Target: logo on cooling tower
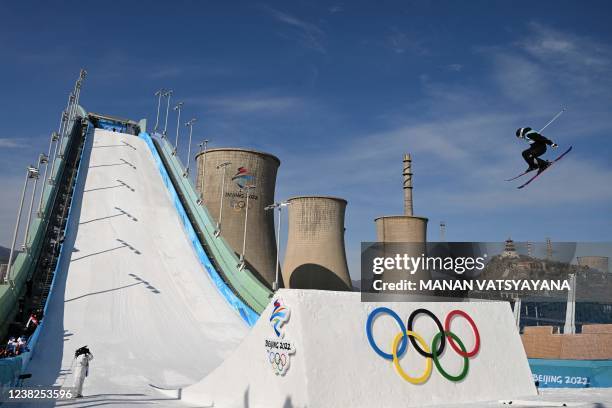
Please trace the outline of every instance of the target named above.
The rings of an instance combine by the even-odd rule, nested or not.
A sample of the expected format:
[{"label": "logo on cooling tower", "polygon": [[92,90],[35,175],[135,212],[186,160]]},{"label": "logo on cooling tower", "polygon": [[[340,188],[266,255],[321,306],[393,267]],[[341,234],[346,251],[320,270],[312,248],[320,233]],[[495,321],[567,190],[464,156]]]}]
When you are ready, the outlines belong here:
[{"label": "logo on cooling tower", "polygon": [[[438,372],[449,381],[456,382],[462,381],[467,375],[469,370],[469,359],[475,356],[480,351],[480,335],[474,320],[465,312],[461,310],[453,310],[447,314],[443,326],[439,319],[429,310],[421,308],[412,312],[408,318],[406,327],[398,314],[386,307],[378,307],[369,314],[366,324],[366,334],[370,345],[376,354],[386,360],[392,361],[396,371],[405,381],[414,384],[421,384],[426,382],[431,375],[434,364]],[[375,318],[381,314],[386,314],[395,320],[400,330],[395,336],[392,342],[390,354],[382,351],[373,338],[372,329]],[[400,365],[400,359],[408,349],[408,338],[415,352],[425,358],[425,369],[422,375],[418,377],[410,377]],[[451,331],[452,319],[457,316],[463,317],[471,326],[474,337],[474,346],[469,352],[459,337]],[[454,352],[463,358],[463,367],[460,373],[456,375],[446,372],[440,362],[447,340]],[[430,346],[422,336],[413,330],[414,319],[420,314],[424,314],[433,320],[439,331],[434,335]]]},{"label": "logo on cooling tower", "polygon": [[252,174],[251,175],[246,167],[239,167],[236,174],[232,178],[232,179],[240,189],[244,189],[248,185],[253,183],[255,178]]},{"label": "logo on cooling tower", "polygon": [[275,336],[265,340],[266,357],[273,370],[276,375],[285,375],[290,365],[290,355],[295,353],[295,348],[292,342],[285,338],[284,326],[290,320],[290,309],[284,303],[281,298],[276,298],[273,302],[273,309],[269,319],[272,328]]}]

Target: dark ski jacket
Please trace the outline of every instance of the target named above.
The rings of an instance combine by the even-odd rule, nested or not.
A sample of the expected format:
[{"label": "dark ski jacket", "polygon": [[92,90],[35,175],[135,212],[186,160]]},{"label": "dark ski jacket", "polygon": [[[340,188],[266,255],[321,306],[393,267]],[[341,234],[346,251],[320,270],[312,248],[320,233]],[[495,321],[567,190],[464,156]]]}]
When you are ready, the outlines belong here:
[{"label": "dark ski jacket", "polygon": [[538,143],[542,143],[550,146],[554,144],[554,142],[544,136],[540,134],[535,131],[532,130],[528,132],[524,136],[530,144]]}]

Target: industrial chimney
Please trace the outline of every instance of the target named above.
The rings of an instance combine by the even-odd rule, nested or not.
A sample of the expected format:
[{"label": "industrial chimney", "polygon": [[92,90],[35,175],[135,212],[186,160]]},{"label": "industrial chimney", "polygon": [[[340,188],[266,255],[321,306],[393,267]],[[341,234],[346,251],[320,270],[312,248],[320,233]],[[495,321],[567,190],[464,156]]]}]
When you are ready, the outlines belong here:
[{"label": "industrial chimney", "polygon": [[344,220],[347,201],[341,198],[316,196],[301,196],[288,199],[288,238],[284,263],[282,271],[285,287],[306,289],[343,290],[351,290],[352,286],[349,274],[345,252],[344,233]]},{"label": "industrial chimney", "polygon": [[[393,257],[399,253],[404,253],[414,257],[419,257],[426,253],[427,218],[414,216],[413,207],[412,160],[410,154],[403,155],[403,169],[404,215],[382,216],[375,219],[378,243],[381,243],[382,256],[387,257]],[[407,278],[404,270],[387,270],[382,276],[383,281],[391,283],[397,283]],[[422,278],[423,279],[428,277],[428,273],[424,270],[418,270],[412,275],[412,279]]]},{"label": "industrial chimney", "polygon": [[404,214],[409,216],[413,216],[413,211],[412,188],[413,190],[412,181],[411,162],[411,158],[410,154],[405,154],[403,160],[403,178],[404,200]]},{"label": "industrial chimney", "polygon": [[403,178],[404,200],[404,215],[388,216],[383,216],[375,219],[378,242],[399,242],[422,243],[426,242],[427,223],[429,219],[422,217],[417,217],[413,215],[413,200],[412,167],[411,169],[412,160],[410,154],[405,154],[403,158]]}]

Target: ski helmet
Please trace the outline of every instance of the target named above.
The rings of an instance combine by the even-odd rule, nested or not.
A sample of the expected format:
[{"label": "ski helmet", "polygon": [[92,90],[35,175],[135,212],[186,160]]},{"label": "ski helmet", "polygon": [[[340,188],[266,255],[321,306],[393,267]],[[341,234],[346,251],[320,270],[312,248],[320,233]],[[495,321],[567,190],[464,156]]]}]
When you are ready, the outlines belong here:
[{"label": "ski helmet", "polygon": [[518,128],[516,132],[516,137],[522,138],[525,137],[525,134],[532,130],[530,127],[525,127],[523,128]]}]

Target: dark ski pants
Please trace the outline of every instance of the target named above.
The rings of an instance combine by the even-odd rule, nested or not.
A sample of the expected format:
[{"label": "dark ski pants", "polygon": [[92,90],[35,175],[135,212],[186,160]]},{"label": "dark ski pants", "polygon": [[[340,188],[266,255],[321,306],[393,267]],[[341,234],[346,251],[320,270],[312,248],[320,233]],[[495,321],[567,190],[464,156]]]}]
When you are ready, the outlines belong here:
[{"label": "dark ski pants", "polygon": [[532,144],[529,148],[522,152],[522,155],[524,159],[531,168],[542,168],[546,165],[546,161],[538,157],[542,155],[546,152],[546,143],[539,143],[537,142]]}]

